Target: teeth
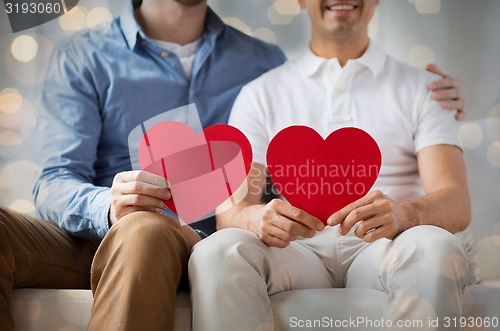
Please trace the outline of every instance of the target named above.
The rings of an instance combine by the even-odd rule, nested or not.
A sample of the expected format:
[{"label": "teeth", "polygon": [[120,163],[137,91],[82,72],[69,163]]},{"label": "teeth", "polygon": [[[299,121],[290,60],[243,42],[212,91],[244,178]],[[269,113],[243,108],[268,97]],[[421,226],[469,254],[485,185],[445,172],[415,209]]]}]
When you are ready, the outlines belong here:
[{"label": "teeth", "polygon": [[327,8],[329,10],[352,10],[356,7],[352,5],[335,5]]}]

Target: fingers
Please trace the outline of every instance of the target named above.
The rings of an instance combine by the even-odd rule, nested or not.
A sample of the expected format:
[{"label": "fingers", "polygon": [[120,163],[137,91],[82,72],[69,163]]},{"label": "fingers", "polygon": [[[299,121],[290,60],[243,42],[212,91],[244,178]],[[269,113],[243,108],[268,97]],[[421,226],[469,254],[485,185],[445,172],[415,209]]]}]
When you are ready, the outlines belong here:
[{"label": "fingers", "polygon": [[364,206],[355,209],[350,213],[340,225],[339,230],[339,234],[343,235],[347,234],[356,223],[363,220],[367,219],[375,215],[375,211],[372,204]]},{"label": "fingers", "polygon": [[127,182],[123,183],[120,187],[120,193],[124,195],[131,194],[147,195],[148,196],[163,200],[167,200],[171,198],[171,194],[169,190],[165,188],[157,186],[144,182],[134,181],[130,181],[132,182]]},{"label": "fingers", "polygon": [[454,88],[449,88],[447,89],[439,90],[433,93],[432,95],[432,99],[436,101],[451,100],[455,100],[460,99],[460,92],[458,89]]},{"label": "fingers", "polygon": [[284,248],[288,246],[291,243],[270,235],[269,236],[265,238],[261,238],[261,239],[264,243],[270,247]]},{"label": "fingers", "polygon": [[439,67],[435,64],[429,64],[426,66],[426,70],[433,73],[441,75],[443,75],[443,74]]},{"label": "fingers", "polygon": [[123,195],[116,201],[116,205],[123,206],[123,207],[127,206],[131,206],[147,208],[157,208],[163,210],[167,208],[167,207],[162,200],[148,196],[139,194],[126,194],[128,195]]},{"label": "fingers", "polygon": [[350,213],[357,208],[371,204],[375,200],[381,198],[385,196],[381,191],[377,190],[369,193],[365,196],[352,203],[338,211],[329,217],[327,221],[328,225],[333,226],[337,225],[343,222]]},{"label": "fingers", "polygon": [[148,172],[142,171],[129,171],[118,173],[115,177],[112,186],[110,189],[111,205],[109,216],[109,220],[111,224],[115,223],[122,217],[134,211],[141,210],[156,212],[160,212],[168,207],[165,204],[162,200],[167,200],[171,198],[171,194],[168,188],[170,187],[169,182],[164,178]]},{"label": "fingers", "polygon": [[163,177],[154,174],[146,171],[138,170],[140,171],[132,171],[122,172],[116,175],[115,179],[124,182],[131,182],[135,181],[147,183],[156,186],[164,188],[170,188],[170,184],[168,180]]},{"label": "fingers", "polygon": [[382,238],[385,238],[392,239],[392,237],[390,234],[390,230],[388,226],[380,226],[378,228],[367,233],[362,239],[366,242],[370,243]]},{"label": "fingers", "polygon": [[455,114],[455,119],[458,121],[464,120],[467,116],[466,111],[465,113],[464,109],[458,109],[458,111],[456,115]]},{"label": "fingers", "polygon": [[465,102],[462,100],[448,100],[443,103],[443,107],[448,110],[457,110],[458,112],[456,118],[459,119],[463,119],[466,117],[466,113],[464,109],[465,107]]},{"label": "fingers", "polygon": [[443,76],[443,78],[439,80],[432,82],[429,87],[431,91],[435,91],[443,89],[450,89],[457,88],[457,89],[461,88],[461,82],[459,79],[447,76]]},{"label": "fingers", "polygon": [[276,226],[272,226],[268,232],[269,235],[273,236],[282,240],[282,241],[289,242],[296,240],[298,237],[298,235],[295,235],[288,232]]},{"label": "fingers", "polygon": [[356,229],[354,233],[359,238],[363,240],[365,236],[369,231],[373,231],[385,223],[381,217],[372,217],[374,218],[367,219],[361,222]]},{"label": "fingers", "polygon": [[280,214],[290,219],[303,225],[312,230],[316,231],[320,231],[324,229],[324,224],[317,218],[300,209],[293,206],[288,203],[278,199],[273,199],[268,206]]},{"label": "fingers", "polygon": [[[310,238],[314,237],[316,233],[316,230],[313,230],[301,224],[282,216],[278,216],[278,217],[274,219],[272,223],[278,228],[292,236],[296,236],[294,240],[299,236]],[[287,239],[285,237],[277,236],[285,240]]]}]

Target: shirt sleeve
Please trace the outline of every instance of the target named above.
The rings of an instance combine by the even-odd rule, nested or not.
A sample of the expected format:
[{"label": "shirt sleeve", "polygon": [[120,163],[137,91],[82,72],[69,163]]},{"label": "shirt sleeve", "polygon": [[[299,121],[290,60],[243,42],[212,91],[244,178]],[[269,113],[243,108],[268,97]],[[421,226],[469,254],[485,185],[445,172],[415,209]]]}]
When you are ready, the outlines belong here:
[{"label": "shirt sleeve", "polygon": [[93,183],[95,175],[94,164],[97,158],[97,148],[101,134],[102,122],[98,97],[93,83],[91,71],[85,67],[84,58],[72,42],[67,42],[57,46],[51,58],[42,91],[41,101],[37,110],[37,125],[34,133],[37,146],[37,161],[41,164],[42,172],[33,191],[36,208],[40,216],[59,225],[63,230],[81,238],[92,240],[103,238],[109,229],[108,216],[110,205],[109,187],[96,187]]},{"label": "shirt sleeve", "polygon": [[270,139],[266,129],[266,119],[263,99],[260,98],[255,88],[255,83],[250,83],[242,88],[233,105],[229,118],[228,124],[238,128],[241,132],[245,134],[251,145],[253,154],[253,162],[259,163],[263,165],[267,165],[266,158],[266,154]]},{"label": "shirt sleeve", "polygon": [[414,143],[415,153],[429,146],[444,144],[449,145],[454,145],[462,148],[458,139],[458,129],[459,127],[455,117],[456,112],[443,109],[441,103],[436,101],[432,100],[432,92],[426,89],[417,105],[416,114],[417,124],[414,139]]}]

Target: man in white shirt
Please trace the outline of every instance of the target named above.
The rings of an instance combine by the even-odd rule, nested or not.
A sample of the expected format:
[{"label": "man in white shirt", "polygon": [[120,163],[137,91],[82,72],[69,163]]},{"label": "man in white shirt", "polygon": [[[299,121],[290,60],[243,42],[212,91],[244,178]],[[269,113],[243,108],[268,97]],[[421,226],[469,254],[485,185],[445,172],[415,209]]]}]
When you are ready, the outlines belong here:
[{"label": "man in white shirt", "polygon": [[[217,215],[218,232],[195,246],[189,264],[189,274],[192,291],[194,330],[273,330],[273,316],[268,295],[294,289],[339,287],[379,289],[389,295],[389,303],[383,318],[390,321],[395,329],[404,329],[398,321],[421,320],[425,330],[429,317],[461,317],[461,295],[467,281],[468,271],[465,245],[453,234],[465,229],[470,221],[470,204],[465,167],[461,150],[458,146],[454,114],[443,110],[438,102],[433,101],[427,87],[435,78],[433,74],[410,67],[387,55],[369,40],[367,27],[379,0],[299,0],[301,7],[307,9],[312,25],[310,48],[299,58],[270,71],[244,87],[234,103],[229,122],[246,134],[253,148],[254,162],[248,178],[248,192],[243,201],[234,207]],[[367,131],[377,142],[382,152],[382,165],[380,175],[370,193],[330,216],[326,228],[320,220],[282,200],[276,199],[267,204],[260,203],[266,176],[266,150],[272,138],[282,129],[291,125],[304,125],[314,128],[324,139],[334,130],[344,127],[357,127]]]}]

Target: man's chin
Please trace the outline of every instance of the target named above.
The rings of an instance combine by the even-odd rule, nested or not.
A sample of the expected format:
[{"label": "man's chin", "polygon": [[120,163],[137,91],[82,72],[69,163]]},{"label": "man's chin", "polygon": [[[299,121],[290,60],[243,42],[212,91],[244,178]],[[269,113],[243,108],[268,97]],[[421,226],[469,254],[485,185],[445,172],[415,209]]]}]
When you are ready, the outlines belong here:
[{"label": "man's chin", "polygon": [[189,7],[193,7],[205,2],[207,1],[205,0],[174,0],[177,2],[181,4]]}]

